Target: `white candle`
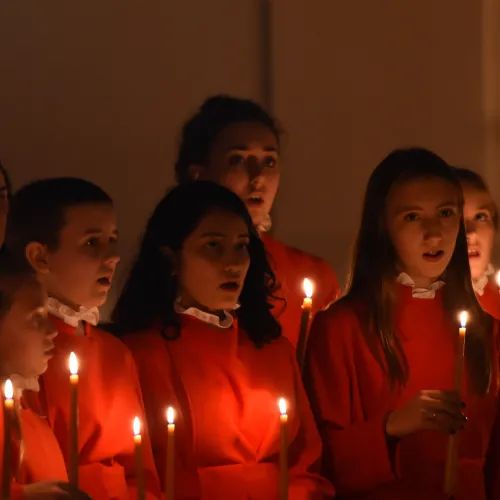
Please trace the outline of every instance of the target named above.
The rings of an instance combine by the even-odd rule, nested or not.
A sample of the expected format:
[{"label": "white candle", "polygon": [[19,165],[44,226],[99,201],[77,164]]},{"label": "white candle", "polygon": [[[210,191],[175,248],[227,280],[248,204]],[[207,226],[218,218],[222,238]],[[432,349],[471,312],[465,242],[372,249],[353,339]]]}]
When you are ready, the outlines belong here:
[{"label": "white candle", "polygon": [[144,472],[143,467],[142,444],[141,427],[141,423],[139,418],[135,416],[133,423],[133,429],[135,448],[136,460],[136,464],[137,472],[136,470],[137,480],[138,500],[145,500]]},{"label": "white candle", "polygon": [[174,419],[175,415],[172,407],[167,408],[167,421],[168,425],[167,430],[167,446],[165,480],[165,496],[166,500],[174,500],[174,477],[175,465],[174,467],[175,459],[175,426]]},{"label": "white candle", "polygon": [[302,311],[299,329],[299,334],[296,351],[297,361],[301,370],[303,369],[305,354],[306,350],[308,333],[311,319],[312,308],[313,283],[306,277],[303,282],[303,287],[305,295],[302,306]]},{"label": "white candle", "polygon": [[14,414],[13,386],[11,380],[7,379],[4,385],[4,434],[3,459],[2,482],[2,499],[8,500],[10,497],[11,475],[12,452],[11,443],[11,435],[12,421]]},{"label": "white candle", "polygon": [[78,369],[78,360],[74,352],[71,352],[69,360],[70,380],[70,400],[69,443],[70,447],[69,466],[69,476],[70,484],[76,487],[78,486],[78,458],[79,454],[78,445],[78,384],[79,380]]},{"label": "white candle", "polygon": [[288,474],[288,455],[287,432],[287,424],[288,420],[287,409],[287,404],[285,398],[280,398],[278,403],[280,414],[280,465],[280,500],[288,500],[288,485],[289,481]]}]

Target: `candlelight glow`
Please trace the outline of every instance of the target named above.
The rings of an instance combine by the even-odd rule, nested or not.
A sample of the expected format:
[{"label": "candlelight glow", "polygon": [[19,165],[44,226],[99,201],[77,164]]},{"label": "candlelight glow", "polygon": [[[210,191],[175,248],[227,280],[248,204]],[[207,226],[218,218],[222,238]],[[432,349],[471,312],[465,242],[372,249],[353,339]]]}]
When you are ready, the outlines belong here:
[{"label": "candlelight glow", "polygon": [[7,379],[4,386],[4,391],[5,399],[12,399],[13,397],[13,387],[12,383],[10,379]]},{"label": "candlelight glow", "polygon": [[311,281],[307,278],[305,278],[303,282],[303,286],[304,292],[307,298],[312,298],[313,292],[313,285]]},{"label": "candlelight glow", "polygon": [[76,356],[74,352],[71,352],[70,354],[69,363],[69,367],[71,375],[77,375],[78,373],[78,361]]},{"label": "candlelight glow", "polygon": [[496,275],[496,281],[499,287],[500,287],[500,271],[498,271]]},{"label": "candlelight glow", "polygon": [[133,432],[135,436],[139,436],[141,431],[141,423],[139,418],[137,417],[135,417],[133,423]]},{"label": "candlelight glow", "polygon": [[174,424],[174,411],[172,407],[169,407],[167,410],[167,421],[170,425]]},{"label": "candlelight glow", "polygon": [[460,323],[462,328],[465,328],[467,323],[468,317],[468,315],[466,311],[462,311],[460,314]]},{"label": "candlelight glow", "polygon": [[286,415],[287,413],[287,404],[285,399],[284,398],[280,398],[278,404],[281,415]]}]

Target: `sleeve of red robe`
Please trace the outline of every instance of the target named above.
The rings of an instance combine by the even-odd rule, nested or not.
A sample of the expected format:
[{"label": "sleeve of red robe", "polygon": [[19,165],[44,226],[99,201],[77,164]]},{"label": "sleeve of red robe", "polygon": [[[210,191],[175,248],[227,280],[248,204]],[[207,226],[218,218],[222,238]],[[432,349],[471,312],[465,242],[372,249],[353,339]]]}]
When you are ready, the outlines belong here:
[{"label": "sleeve of red robe", "polygon": [[334,483],[338,495],[353,495],[373,488],[380,484],[395,479],[384,431],[384,415],[369,421],[364,419],[362,404],[360,400],[358,386],[362,381],[358,380],[355,362],[355,353],[357,349],[364,349],[360,345],[363,340],[358,321],[352,310],[342,304],[338,303],[327,311],[318,314],[312,324],[309,342],[304,378],[313,411],[323,443],[323,474]]}]

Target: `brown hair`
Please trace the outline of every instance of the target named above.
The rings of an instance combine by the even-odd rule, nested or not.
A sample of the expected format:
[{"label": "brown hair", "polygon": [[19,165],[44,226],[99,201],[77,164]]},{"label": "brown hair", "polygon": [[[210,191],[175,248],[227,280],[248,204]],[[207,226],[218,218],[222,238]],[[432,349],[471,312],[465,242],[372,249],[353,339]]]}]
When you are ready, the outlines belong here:
[{"label": "brown hair", "polygon": [[[456,187],[460,198],[460,210],[463,204],[461,187],[450,166],[436,154],[423,148],[395,149],[376,167],[369,180],[365,195],[360,227],[352,256],[350,275],[345,300],[361,300],[366,308],[365,320],[369,332],[375,332],[382,349],[381,355],[377,344],[373,351],[392,384],[406,384],[409,373],[408,363],[394,330],[394,315],[395,303],[393,282],[397,273],[396,266],[397,257],[386,227],[384,214],[387,196],[395,184],[422,177],[444,179]],[[451,323],[456,323],[457,312],[468,309],[470,316],[466,346],[466,358],[472,385],[479,394],[488,390],[491,368],[489,340],[492,330],[491,320],[482,310],[473,291],[468,258],[466,235],[462,217],[455,248],[446,272],[446,285],[443,289],[444,308]]]}]

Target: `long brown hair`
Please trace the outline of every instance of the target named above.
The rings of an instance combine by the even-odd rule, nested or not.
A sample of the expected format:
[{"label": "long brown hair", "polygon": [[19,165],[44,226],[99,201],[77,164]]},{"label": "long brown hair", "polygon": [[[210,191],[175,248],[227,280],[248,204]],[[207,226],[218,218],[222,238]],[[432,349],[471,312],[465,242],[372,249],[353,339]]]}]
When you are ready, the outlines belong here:
[{"label": "long brown hair", "polygon": [[[463,200],[461,188],[450,166],[436,154],[423,148],[395,149],[376,167],[369,180],[365,195],[360,227],[352,255],[350,275],[345,300],[361,300],[366,308],[365,320],[370,332],[375,332],[382,347],[382,356],[378,345],[374,352],[392,385],[406,383],[409,375],[408,363],[394,330],[395,297],[393,293],[397,256],[386,227],[385,216],[386,200],[390,191],[396,184],[418,178],[437,178],[446,180],[456,187],[459,198],[459,207],[462,212]],[[443,300],[446,314],[451,324],[456,324],[458,311],[467,310],[470,316],[466,340],[466,359],[473,388],[479,393],[485,393],[488,389],[491,371],[489,338],[492,332],[491,318],[484,313],[477,300],[472,286],[467,249],[467,243],[464,222],[462,217],[454,251],[446,271],[446,285],[443,289]]]}]

